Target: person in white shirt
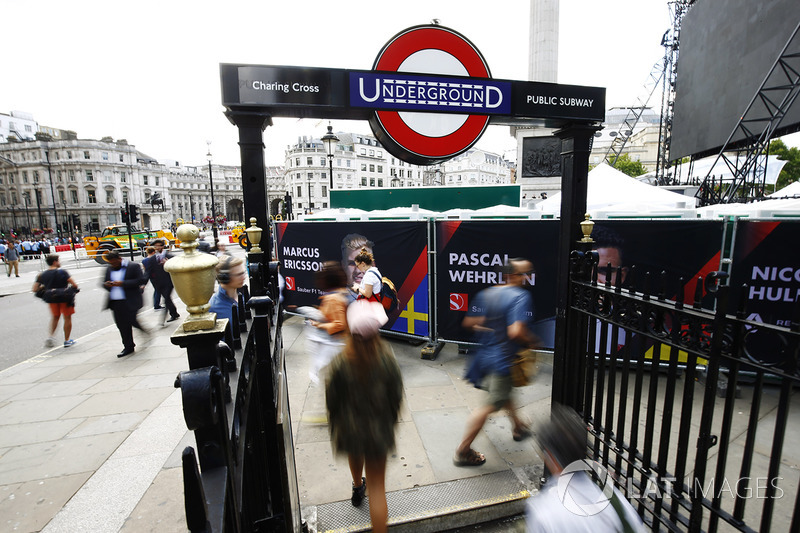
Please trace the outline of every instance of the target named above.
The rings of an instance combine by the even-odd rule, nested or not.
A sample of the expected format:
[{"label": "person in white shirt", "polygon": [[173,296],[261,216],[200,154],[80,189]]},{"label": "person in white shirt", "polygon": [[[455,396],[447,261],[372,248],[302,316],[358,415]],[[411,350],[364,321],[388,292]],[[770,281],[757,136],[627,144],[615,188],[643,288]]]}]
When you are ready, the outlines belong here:
[{"label": "person in white shirt", "polygon": [[[528,500],[526,507],[526,533],[539,533],[568,532],[573,533],[602,533],[611,532],[640,533],[645,531],[642,521],[632,506],[614,486],[614,482],[602,466],[586,461],[587,439],[587,427],[575,411],[558,404],[553,404],[551,418],[534,431],[545,466],[552,476],[537,495]],[[599,470],[603,475],[598,484],[592,476]]]}]

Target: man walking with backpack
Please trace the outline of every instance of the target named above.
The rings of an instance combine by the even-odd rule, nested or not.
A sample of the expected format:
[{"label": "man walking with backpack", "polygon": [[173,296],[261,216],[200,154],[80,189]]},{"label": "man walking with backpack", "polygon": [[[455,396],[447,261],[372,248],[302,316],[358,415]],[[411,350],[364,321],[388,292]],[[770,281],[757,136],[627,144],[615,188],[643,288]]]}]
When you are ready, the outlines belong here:
[{"label": "man walking with backpack", "polygon": [[47,255],[46,261],[49,268],[39,275],[33,285],[32,290],[36,294],[40,289],[44,289],[44,297],[50,308],[51,316],[49,335],[45,343],[45,347],[53,347],[56,342],[54,335],[60,319],[63,315],[64,347],[66,348],[74,345],[75,341],[70,338],[72,326],[72,315],[75,311],[74,300],[74,295],[65,299],[53,301],[50,295],[51,289],[66,289],[69,285],[77,291],[78,286],[68,272],[60,268],[60,260],[57,254]]}]

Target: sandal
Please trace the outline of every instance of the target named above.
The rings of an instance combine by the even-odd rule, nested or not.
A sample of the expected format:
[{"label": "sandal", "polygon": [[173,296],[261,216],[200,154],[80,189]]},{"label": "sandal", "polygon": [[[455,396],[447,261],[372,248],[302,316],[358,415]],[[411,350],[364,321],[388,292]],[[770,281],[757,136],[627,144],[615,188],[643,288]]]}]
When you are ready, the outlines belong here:
[{"label": "sandal", "polygon": [[524,440],[532,435],[531,429],[524,427],[520,429],[512,432],[513,440],[518,442]]},{"label": "sandal", "polygon": [[484,455],[470,448],[466,454],[460,454],[456,451],[453,458],[453,463],[457,466],[479,466],[485,463],[486,459]]}]

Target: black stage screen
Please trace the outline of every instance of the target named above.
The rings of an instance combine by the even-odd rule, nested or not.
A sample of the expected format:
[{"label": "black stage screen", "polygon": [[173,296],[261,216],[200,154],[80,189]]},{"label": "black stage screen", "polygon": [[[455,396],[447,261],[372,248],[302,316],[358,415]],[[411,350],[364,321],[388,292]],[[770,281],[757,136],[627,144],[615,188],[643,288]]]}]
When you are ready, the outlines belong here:
[{"label": "black stage screen", "polygon": [[[681,25],[680,46],[676,84],[675,107],[670,156],[672,160],[693,154],[710,155],[717,152],[723,146],[780,53],[798,22],[799,14],[798,0],[699,0],[689,9]],[[776,136],[797,131],[800,126],[800,105],[796,102],[782,122]]]}]

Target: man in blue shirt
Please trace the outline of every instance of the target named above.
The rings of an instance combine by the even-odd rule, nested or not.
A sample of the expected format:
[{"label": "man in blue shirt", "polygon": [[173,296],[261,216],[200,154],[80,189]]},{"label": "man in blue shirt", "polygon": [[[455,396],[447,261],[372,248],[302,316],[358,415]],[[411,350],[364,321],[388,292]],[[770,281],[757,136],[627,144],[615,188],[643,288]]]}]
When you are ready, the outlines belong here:
[{"label": "man in blue shirt", "polygon": [[455,453],[453,461],[458,466],[479,466],[485,462],[485,456],[470,447],[484,425],[489,415],[503,408],[507,409],[513,425],[513,439],[519,441],[530,435],[529,428],[517,417],[511,395],[512,390],[510,366],[518,349],[536,346],[537,339],[528,326],[534,312],[530,295],[523,287],[527,277],[532,271],[532,263],[523,259],[513,259],[501,270],[508,283],[487,288],[479,293],[462,325],[480,335],[482,346],[474,357],[467,371],[467,379],[489,391],[487,403],[472,412],[467,422],[464,436]]},{"label": "man in blue shirt", "polygon": [[209,311],[217,314],[217,319],[227,318],[229,321],[228,327],[232,329],[231,322],[233,318],[232,308],[238,305],[238,289],[243,286],[247,278],[247,273],[244,262],[241,258],[237,258],[230,256],[226,256],[220,260],[216,267],[217,277],[219,284],[219,290],[211,297]]}]

